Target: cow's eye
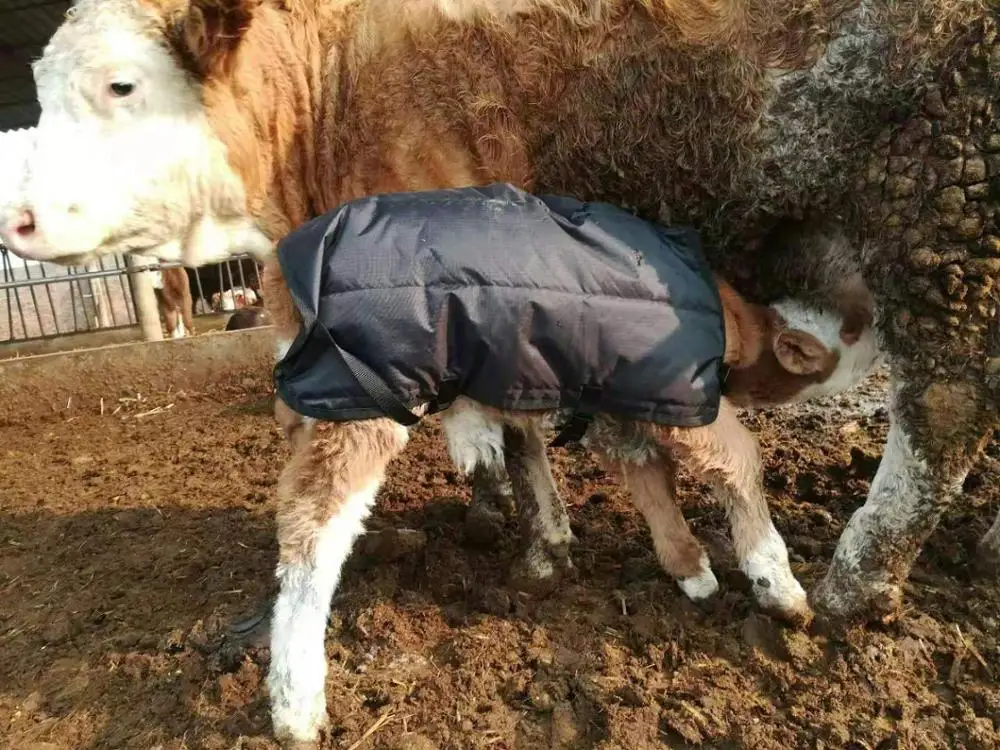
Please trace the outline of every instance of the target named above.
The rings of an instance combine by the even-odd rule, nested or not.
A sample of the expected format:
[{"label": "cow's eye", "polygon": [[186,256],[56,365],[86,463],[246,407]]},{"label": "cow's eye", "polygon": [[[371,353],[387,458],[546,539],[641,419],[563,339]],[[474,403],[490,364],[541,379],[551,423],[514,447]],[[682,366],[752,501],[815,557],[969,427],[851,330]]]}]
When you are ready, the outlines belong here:
[{"label": "cow's eye", "polygon": [[111,83],[109,87],[110,91],[113,96],[121,98],[129,96],[135,90],[135,84],[133,83],[121,81],[116,81]]}]

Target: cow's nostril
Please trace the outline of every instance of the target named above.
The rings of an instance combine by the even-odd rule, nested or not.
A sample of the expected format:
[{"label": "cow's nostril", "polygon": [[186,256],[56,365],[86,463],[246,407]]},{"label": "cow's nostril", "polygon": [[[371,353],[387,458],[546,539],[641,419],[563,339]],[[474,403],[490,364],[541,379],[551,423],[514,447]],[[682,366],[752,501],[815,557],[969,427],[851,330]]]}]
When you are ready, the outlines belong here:
[{"label": "cow's nostril", "polygon": [[36,230],[34,213],[27,209],[23,209],[14,216],[11,222],[12,227],[18,235],[24,237],[32,235]]}]

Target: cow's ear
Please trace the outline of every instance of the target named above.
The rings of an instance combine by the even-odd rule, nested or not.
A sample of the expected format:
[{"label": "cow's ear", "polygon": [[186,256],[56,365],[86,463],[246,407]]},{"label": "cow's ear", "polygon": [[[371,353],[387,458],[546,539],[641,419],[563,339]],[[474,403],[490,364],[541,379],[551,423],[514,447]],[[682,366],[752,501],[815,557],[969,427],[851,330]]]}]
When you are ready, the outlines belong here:
[{"label": "cow's ear", "polygon": [[238,48],[251,24],[255,10],[261,5],[262,0],[191,0],[186,9],[175,19],[173,33],[175,46],[186,67],[199,78],[204,79],[211,77],[228,75],[232,70]]}]

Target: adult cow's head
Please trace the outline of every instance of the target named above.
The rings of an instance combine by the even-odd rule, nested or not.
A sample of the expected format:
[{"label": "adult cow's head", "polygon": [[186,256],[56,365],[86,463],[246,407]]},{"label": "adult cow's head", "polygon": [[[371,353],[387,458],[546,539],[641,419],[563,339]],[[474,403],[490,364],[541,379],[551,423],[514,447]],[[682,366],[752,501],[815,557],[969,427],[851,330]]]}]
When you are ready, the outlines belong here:
[{"label": "adult cow's head", "polygon": [[203,97],[206,85],[231,75],[262,0],[78,0],[33,67],[41,114],[26,168],[20,199],[0,216],[0,236],[13,251],[24,258],[76,264],[107,253],[135,251],[197,265],[240,252],[267,253],[272,246],[250,215],[245,180],[233,169],[225,145],[211,125]]}]

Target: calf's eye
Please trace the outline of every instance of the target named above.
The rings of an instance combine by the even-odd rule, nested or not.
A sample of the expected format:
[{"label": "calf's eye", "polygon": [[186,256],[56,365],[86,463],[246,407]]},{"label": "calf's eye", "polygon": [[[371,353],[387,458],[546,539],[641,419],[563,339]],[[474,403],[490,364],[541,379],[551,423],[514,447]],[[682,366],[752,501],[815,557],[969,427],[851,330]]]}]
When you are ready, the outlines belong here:
[{"label": "calf's eye", "polygon": [[110,84],[109,89],[113,96],[121,98],[129,96],[135,90],[135,84],[127,82],[116,81]]}]

